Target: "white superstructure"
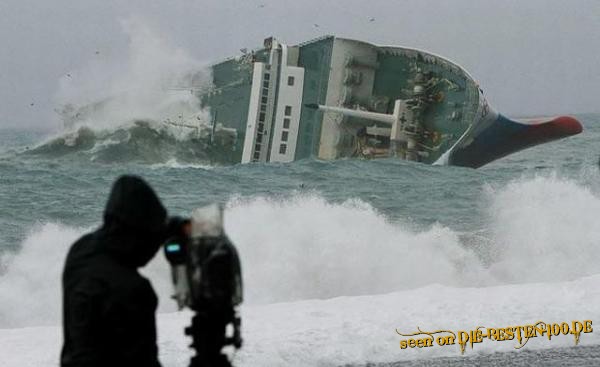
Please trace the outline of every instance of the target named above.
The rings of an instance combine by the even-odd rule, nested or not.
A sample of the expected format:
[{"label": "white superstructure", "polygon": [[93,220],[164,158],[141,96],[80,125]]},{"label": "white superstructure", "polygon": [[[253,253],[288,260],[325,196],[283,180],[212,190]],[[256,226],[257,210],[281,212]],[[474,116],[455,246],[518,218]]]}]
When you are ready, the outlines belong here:
[{"label": "white superstructure", "polygon": [[255,162],[290,162],[294,160],[298,135],[304,80],[304,69],[297,66],[298,60],[298,47],[290,47],[268,38],[270,50],[269,63],[255,62],[254,64],[246,133],[244,143],[242,157],[242,163]]}]

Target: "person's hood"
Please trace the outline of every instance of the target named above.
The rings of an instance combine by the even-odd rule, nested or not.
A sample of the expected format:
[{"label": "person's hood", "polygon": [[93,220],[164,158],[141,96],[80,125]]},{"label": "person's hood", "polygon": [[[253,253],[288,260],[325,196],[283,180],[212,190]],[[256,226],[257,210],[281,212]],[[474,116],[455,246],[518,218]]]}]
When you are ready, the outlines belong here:
[{"label": "person's hood", "polygon": [[105,240],[104,245],[110,254],[122,262],[137,267],[144,266],[157,252],[165,237],[167,217],[167,213],[153,189],[142,179],[136,176],[125,175],[117,179],[112,188],[104,213],[104,224],[101,231]]}]

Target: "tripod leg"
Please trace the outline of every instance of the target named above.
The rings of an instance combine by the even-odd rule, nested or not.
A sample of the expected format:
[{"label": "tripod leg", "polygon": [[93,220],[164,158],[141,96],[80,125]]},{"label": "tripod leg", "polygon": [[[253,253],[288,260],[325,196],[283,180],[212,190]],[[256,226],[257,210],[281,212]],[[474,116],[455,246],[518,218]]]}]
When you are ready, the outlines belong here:
[{"label": "tripod leg", "polygon": [[221,351],[225,344],[226,318],[215,315],[210,315],[198,312],[192,319],[192,325],[186,329],[186,334],[192,336],[193,341],[191,347],[196,350],[196,355],[191,360],[190,367],[231,367],[231,364],[226,356]]}]

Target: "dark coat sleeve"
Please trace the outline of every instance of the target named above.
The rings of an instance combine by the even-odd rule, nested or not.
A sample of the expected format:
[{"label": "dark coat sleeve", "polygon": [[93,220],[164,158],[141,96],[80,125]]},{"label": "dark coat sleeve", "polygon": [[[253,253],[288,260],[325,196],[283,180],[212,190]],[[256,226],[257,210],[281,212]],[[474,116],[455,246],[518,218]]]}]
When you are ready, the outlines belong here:
[{"label": "dark coat sleeve", "polygon": [[77,282],[64,297],[64,306],[65,342],[62,353],[61,360],[61,366],[67,367],[76,366],[91,366],[89,367],[101,366],[102,356],[101,350],[98,347],[103,344],[101,336],[99,333],[101,320],[99,316],[101,312],[100,308],[102,297],[102,283],[90,278],[83,278]]},{"label": "dark coat sleeve", "polygon": [[106,324],[109,349],[122,362],[123,366],[139,366],[160,367],[157,357],[158,352],[156,342],[155,315],[157,300],[156,296],[149,282],[140,276],[135,282],[134,286],[128,287],[119,286],[112,292],[103,306],[103,318]]},{"label": "dark coat sleeve", "polygon": [[159,367],[156,339],[155,316],[157,298],[149,282],[134,270],[121,271],[113,266],[110,273],[103,272],[95,273],[96,276],[78,278],[65,296],[65,343],[60,364],[65,367],[80,366],[94,367],[99,366],[130,366]]}]

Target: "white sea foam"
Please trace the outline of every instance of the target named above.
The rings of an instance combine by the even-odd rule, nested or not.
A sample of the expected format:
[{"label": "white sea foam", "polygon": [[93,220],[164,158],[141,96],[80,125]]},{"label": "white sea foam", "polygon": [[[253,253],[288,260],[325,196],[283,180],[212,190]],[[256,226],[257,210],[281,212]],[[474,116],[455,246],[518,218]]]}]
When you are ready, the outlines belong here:
[{"label": "white sea foam", "polygon": [[589,189],[567,179],[553,176],[514,181],[499,190],[488,189],[490,205],[489,214],[491,219],[489,226],[493,233],[493,241],[497,256],[490,270],[494,276],[506,282],[553,281],[568,280],[587,275],[600,273],[600,209],[600,196]]},{"label": "white sea foam", "polygon": [[405,225],[390,222],[370,206],[359,200],[352,200],[342,204],[331,204],[319,196],[297,196],[283,201],[260,198],[230,202],[225,219],[229,234],[238,247],[244,262],[244,272],[248,297],[251,301],[263,303],[315,298],[325,298],[346,295],[376,294],[402,289],[419,287],[430,283],[444,283],[450,285],[481,284],[482,270],[474,253],[462,247],[456,233],[445,227],[436,225],[424,232],[413,232]]},{"label": "white sea foam", "polygon": [[[600,302],[598,252],[600,199],[597,193],[571,180],[551,176],[518,179],[500,188],[489,188],[483,200],[487,208],[488,240],[494,248],[490,265],[482,266],[477,248],[463,246],[456,232],[439,224],[418,233],[401,222],[392,222],[359,199],[334,205],[316,194],[295,196],[285,199],[258,197],[233,199],[227,204],[226,227],[242,256],[247,299],[243,309],[246,346],[236,356],[237,365],[338,365],[348,363],[389,362],[407,359],[459,355],[459,346],[409,350],[399,350],[396,328],[404,332],[439,329],[462,330],[479,326],[500,327],[544,321],[555,322],[600,318],[596,305]],[[1,260],[5,268],[0,280],[0,352],[8,366],[54,366],[60,347],[60,329],[56,327],[9,328],[38,325],[57,325],[60,321],[60,274],[67,248],[85,229],[47,223],[33,228],[16,255]],[[171,314],[175,304],[167,297],[171,292],[167,264],[161,254],[143,271],[153,282],[161,300],[161,314],[158,319],[161,358],[165,366],[183,365],[189,357],[188,341],[181,331],[189,321],[189,314]],[[574,345],[572,336],[531,339],[525,348],[548,348]],[[514,350],[515,343],[484,340],[471,353]],[[600,337],[586,333],[581,339],[582,344],[600,344]],[[31,340],[37,345],[36,352],[31,353]]]},{"label": "white sea foam", "polygon": [[[238,200],[229,203],[226,218],[227,231],[238,247],[243,263],[247,300],[249,304],[278,302],[311,298],[326,298],[344,295],[375,294],[440,282],[452,285],[468,284],[467,279],[481,283],[476,277],[480,272],[475,255],[460,247],[457,236],[449,229],[439,226],[422,233],[413,233],[387,221],[369,206],[357,200],[339,205],[330,204],[318,196],[298,196],[286,201],[271,201],[262,197],[246,201]],[[0,328],[58,323],[60,307],[60,276],[65,255],[70,244],[86,230],[50,223],[34,228],[22,245],[22,250],[10,259],[5,259],[6,272],[0,279],[0,297],[8,297],[0,303]],[[160,253],[143,272],[150,277],[162,301],[159,310],[166,312],[175,310],[169,297],[171,290],[168,266]],[[17,306],[28,297],[38,300],[22,307]]]},{"label": "white sea foam", "polygon": [[204,164],[182,163],[173,158],[166,161],[168,162],[154,164],[149,167],[152,169],[162,169],[166,168],[181,169],[193,169],[210,170],[216,167],[210,165]]},{"label": "white sea foam", "polygon": [[[351,200],[341,204],[331,204],[318,195],[298,195],[284,200],[261,197],[237,199],[228,202],[226,214],[226,229],[239,249],[242,258],[248,304],[260,304],[308,299],[385,293],[437,284],[454,287],[487,286],[504,283],[549,282],[568,280],[600,273],[598,262],[598,240],[600,236],[600,198],[586,188],[567,180],[549,177],[515,181],[501,188],[489,191],[489,224],[492,234],[491,242],[496,250],[490,267],[483,267],[476,252],[461,244],[457,233],[439,224],[421,232],[414,232],[401,223],[393,223],[370,206],[359,200]],[[60,273],[68,246],[86,229],[67,227],[59,224],[47,223],[33,228],[16,255],[3,259],[6,269],[0,280],[0,328],[59,323],[60,299]],[[154,282],[161,299],[161,312],[173,311],[174,306],[167,296],[171,293],[167,266],[161,254],[144,271]],[[36,302],[22,302],[29,298]]]},{"label": "white sea foam", "polygon": [[[458,345],[400,350],[399,341],[405,339],[395,332],[408,333],[416,332],[418,327],[426,331],[444,329],[456,332],[460,330],[473,330],[479,326],[495,328],[532,324],[538,321],[553,323],[600,319],[600,313],[596,305],[600,302],[600,293],[597,286],[600,274],[570,282],[507,285],[481,288],[457,288],[435,285],[381,295],[352,297],[339,297],[326,300],[311,300],[263,305],[245,305],[242,310],[244,346],[235,356],[235,366],[320,366],[363,365],[369,362],[387,363],[415,359],[428,359],[441,356],[458,357],[461,353]],[[59,357],[61,340],[59,327],[35,327],[19,329],[0,329],[0,353],[3,357],[3,367],[36,367],[55,366]],[[183,334],[184,327],[190,324],[191,313],[158,314],[158,344],[161,362],[166,367],[187,366],[191,353],[188,347],[190,339]],[[467,347],[465,356],[495,352],[516,352],[517,341],[495,341],[484,339],[482,343]],[[574,346],[574,337],[570,335],[559,335],[550,340],[545,336],[530,339],[522,350],[542,349]],[[580,335],[580,345],[600,345],[600,335],[594,332]]]},{"label": "white sea foam", "polygon": [[61,273],[68,245],[76,240],[82,230],[51,223],[34,226],[22,244],[19,253],[14,256],[5,256],[0,258],[0,262],[5,269],[0,278],[0,328],[55,324],[60,321],[61,293]]}]

